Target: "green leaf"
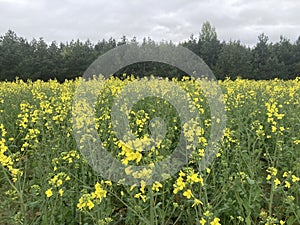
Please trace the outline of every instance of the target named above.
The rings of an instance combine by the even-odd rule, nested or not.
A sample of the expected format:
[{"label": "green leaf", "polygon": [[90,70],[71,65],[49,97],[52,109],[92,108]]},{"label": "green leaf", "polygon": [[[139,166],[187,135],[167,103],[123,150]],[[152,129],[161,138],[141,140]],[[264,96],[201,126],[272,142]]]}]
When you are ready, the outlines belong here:
[{"label": "green leaf", "polygon": [[248,183],[251,185],[255,184],[255,181],[251,179],[248,177],[246,178]]}]

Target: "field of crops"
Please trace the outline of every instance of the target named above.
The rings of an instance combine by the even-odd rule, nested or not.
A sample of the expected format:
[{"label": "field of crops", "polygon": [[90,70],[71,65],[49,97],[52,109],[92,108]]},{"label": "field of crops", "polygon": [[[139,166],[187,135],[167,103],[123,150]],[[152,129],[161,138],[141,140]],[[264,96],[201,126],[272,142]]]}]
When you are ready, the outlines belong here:
[{"label": "field of crops", "polygon": [[[80,79],[75,81],[67,81],[62,84],[55,81],[43,82],[25,82],[18,80],[14,82],[0,82],[0,224],[71,224],[129,224],[186,225],[199,224],[203,225],[252,224],[277,224],[296,225],[300,223],[300,79],[285,81],[280,80],[264,81],[254,81],[238,79],[234,81],[226,80],[218,83],[224,95],[226,118],[226,126],[220,149],[211,163],[204,169],[200,165],[209,141],[212,124],[211,111],[205,95],[194,80],[173,81],[187,93],[189,110],[197,109],[201,115],[197,125],[194,120],[183,122],[180,112],[171,103],[162,98],[148,96],[140,100],[125,112],[131,132],[137,138],[133,141],[122,142],[115,132],[111,117],[113,102],[125,86],[138,80],[131,78],[124,80],[112,78],[102,82],[102,87],[97,98],[93,123],[83,116],[88,110],[82,102],[74,107],[73,103],[75,91]],[[110,180],[100,176],[87,161],[81,150],[90,144],[88,129],[76,129],[89,127],[93,124],[103,148],[107,149],[126,169],[122,173],[137,179],[139,183],[116,182],[115,178]],[[145,181],[151,176],[151,169],[154,164],[168,158],[180,142],[181,135],[193,144],[185,146],[193,150],[186,164],[174,174],[160,174],[166,178],[155,180],[150,184]],[[149,169],[138,171],[131,170],[136,166],[149,165]],[[148,80],[150,85],[161,88],[158,83],[164,81]],[[113,175],[118,172],[108,166],[107,170]],[[165,122],[159,133],[160,120]],[[118,123],[120,130],[124,128]],[[152,137],[157,132],[157,138]],[[221,118],[214,118],[217,122]]]}]

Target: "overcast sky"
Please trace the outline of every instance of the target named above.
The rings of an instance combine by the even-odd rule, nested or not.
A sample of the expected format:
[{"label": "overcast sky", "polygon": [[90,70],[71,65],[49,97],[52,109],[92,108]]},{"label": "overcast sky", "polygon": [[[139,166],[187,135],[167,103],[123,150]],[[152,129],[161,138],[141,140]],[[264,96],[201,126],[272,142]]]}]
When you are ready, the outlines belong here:
[{"label": "overcast sky", "polygon": [[281,34],[294,42],[300,34],[300,0],[294,0],[178,0],[72,0],[0,0],[0,34],[2,35],[10,29],[14,31],[19,35],[29,39],[42,37],[48,42],[55,40],[64,42],[79,38],[83,40],[89,39],[94,42],[103,38],[115,37],[118,41],[125,34],[130,40],[134,35],[139,40],[148,36],[157,41],[166,40],[171,40],[177,43],[188,39],[191,34],[198,36],[204,21],[208,21],[215,27],[220,40],[241,40],[243,44],[252,45],[257,42],[257,36],[263,32],[267,34],[272,42],[277,42]]}]

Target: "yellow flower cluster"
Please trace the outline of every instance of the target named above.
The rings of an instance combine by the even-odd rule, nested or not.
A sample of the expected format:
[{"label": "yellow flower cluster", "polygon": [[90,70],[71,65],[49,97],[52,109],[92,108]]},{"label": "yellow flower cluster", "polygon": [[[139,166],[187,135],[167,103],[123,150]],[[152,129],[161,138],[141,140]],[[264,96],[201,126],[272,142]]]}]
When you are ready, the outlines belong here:
[{"label": "yellow flower cluster", "polygon": [[137,165],[141,160],[143,151],[145,151],[145,148],[151,144],[151,141],[149,137],[145,135],[142,139],[137,139],[133,141],[129,141],[126,143],[119,141],[118,145],[121,149],[121,151],[119,154],[119,156],[123,156],[125,157],[121,160],[124,165],[128,165],[129,162],[133,162],[135,161]]},{"label": "yellow flower cluster", "polygon": [[66,181],[70,181],[71,179],[66,173],[62,172],[61,172],[52,177],[48,182],[52,187],[46,190],[45,193],[48,199],[49,198],[53,196],[53,188],[56,189],[57,189],[57,193],[61,196],[63,196],[64,191],[64,187],[62,187],[64,182]]},{"label": "yellow flower cluster", "polygon": [[59,187],[62,186],[64,180],[65,181],[70,181],[71,179],[68,175],[63,172],[60,172],[51,179],[49,180],[49,184],[55,187]]},{"label": "yellow flower cluster", "polygon": [[277,218],[273,216],[273,217],[268,215],[268,213],[266,211],[262,210],[261,211],[259,215],[262,221],[262,224],[267,225],[273,225],[277,224],[284,225],[285,223],[285,221],[284,220],[280,220]]},{"label": "yellow flower cluster", "polygon": [[[182,98],[187,103],[183,109],[191,111],[198,109],[200,116],[185,121],[181,120],[182,113],[170,103],[162,98],[142,98],[133,104],[131,109],[125,107],[132,104],[126,101],[121,111],[128,120],[128,127],[134,136],[124,135],[122,140],[114,129],[113,125],[112,107],[123,87],[133,81],[143,85],[148,84],[156,93],[160,92],[180,100],[177,89],[168,93],[167,78],[161,86],[157,80],[139,80],[132,77],[124,80],[116,78],[98,82],[89,82],[85,89],[79,89],[81,96],[89,97],[90,92],[96,96],[94,108],[89,105],[87,98],[75,103],[72,109],[74,91],[81,80],[66,81],[62,84],[56,81],[17,82],[1,82],[0,87],[0,130],[0,160],[5,176],[0,188],[9,200],[0,203],[0,215],[3,216],[2,208],[9,208],[16,221],[33,224],[49,222],[48,218],[55,220],[58,224],[73,223],[78,218],[81,223],[105,224],[123,222],[138,224],[142,218],[147,222],[150,217],[158,224],[162,221],[175,221],[179,224],[194,224],[208,225],[253,223],[260,224],[287,224],[291,221],[300,222],[297,209],[299,201],[299,173],[297,159],[300,141],[298,125],[300,79],[285,81],[276,80],[272,81],[228,80],[218,82],[224,92],[227,122],[221,147],[210,167],[197,172],[203,157],[208,156],[205,151],[211,140],[210,133],[213,121],[220,124],[221,118],[211,118],[212,113],[205,96],[195,80],[187,79],[183,81],[173,80],[180,88],[186,91],[188,99]],[[125,165],[125,174],[139,180],[137,185],[128,186],[113,185],[108,181],[96,182],[97,176],[79,151],[91,142],[95,143],[96,137],[100,139],[102,146]],[[155,175],[154,164],[170,156],[178,144],[181,137],[185,139],[187,148],[193,152],[185,167],[174,176],[166,173],[162,175],[164,181],[154,181],[149,187],[147,181]],[[26,175],[21,182],[17,182],[23,171]],[[80,136],[79,144],[74,140],[76,135]],[[148,165],[141,169],[137,169],[136,165],[141,166]],[[97,134],[93,135],[91,131],[96,128]],[[46,206],[40,208],[40,201]],[[123,130],[122,123],[117,129]],[[12,225],[12,221],[4,222]],[[141,96],[137,93],[136,100]],[[36,218],[31,217],[34,213]]]},{"label": "yellow flower cluster", "polygon": [[67,152],[62,152],[61,155],[61,159],[68,162],[68,163],[72,163],[74,159],[74,158],[79,159],[80,159],[80,154],[76,153],[78,152],[74,150]]},{"label": "yellow flower cluster", "polygon": [[268,176],[267,174],[266,180],[268,181],[272,181],[274,185],[275,189],[280,185],[281,185],[283,181],[283,183],[285,188],[291,188],[291,183],[295,183],[299,181],[300,181],[300,178],[295,175],[290,172],[292,171],[284,172],[282,176],[282,177],[284,180],[282,181],[277,177],[276,176],[278,172],[278,170],[277,169],[273,167],[269,167],[267,170]]},{"label": "yellow flower cluster", "polygon": [[113,184],[109,181],[102,181],[99,183],[98,181],[95,185],[95,191],[91,193],[88,193],[84,194],[81,196],[77,205],[77,208],[82,211],[83,210],[89,209],[90,210],[94,208],[95,206],[95,204],[100,204],[107,194],[107,192],[103,187],[104,183],[110,186]]},{"label": "yellow flower cluster", "polygon": [[152,190],[153,190],[157,192],[159,192],[159,189],[163,187],[163,186],[160,182],[156,181],[155,181],[152,186]]},{"label": "yellow flower cluster", "polygon": [[217,217],[213,217],[213,214],[208,210],[204,212],[203,215],[204,217],[201,218],[199,222],[202,225],[221,225],[220,220],[221,219]]},{"label": "yellow flower cluster", "polygon": [[12,177],[13,182],[16,182],[18,178],[18,176],[20,176],[22,175],[22,171],[19,169],[14,168],[13,163],[14,165],[13,159],[9,156],[5,155],[7,154],[8,147],[6,146],[6,142],[5,138],[6,134],[6,131],[3,124],[0,124],[0,164],[5,168],[7,168],[10,173]]},{"label": "yellow flower cluster", "polygon": [[281,108],[284,106],[278,104],[273,98],[270,98],[268,102],[265,103],[265,105],[267,109],[267,115],[268,119],[267,120],[271,125],[271,129],[272,133],[276,133],[279,132],[281,133],[285,130],[284,126],[280,126],[278,125],[278,121],[283,119],[284,115],[283,113],[279,113],[279,108]]},{"label": "yellow flower cluster", "polygon": [[183,191],[182,195],[186,198],[189,199],[193,198],[193,203],[192,207],[203,204],[204,203],[195,196],[194,195],[192,191],[192,185],[197,183],[201,185],[202,186],[204,186],[204,182],[202,177],[203,176],[199,175],[199,172],[195,172],[194,169],[190,168],[186,168],[185,172],[181,170],[178,175],[178,177],[174,184],[173,183],[174,190],[173,188],[173,193],[176,194],[180,191]]}]

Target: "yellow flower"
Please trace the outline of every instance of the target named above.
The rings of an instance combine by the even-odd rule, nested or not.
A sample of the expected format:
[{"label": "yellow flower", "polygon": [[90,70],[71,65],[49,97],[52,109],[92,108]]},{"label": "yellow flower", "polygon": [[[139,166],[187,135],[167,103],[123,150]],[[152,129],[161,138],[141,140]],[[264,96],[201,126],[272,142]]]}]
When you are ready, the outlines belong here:
[{"label": "yellow flower", "polygon": [[45,193],[48,198],[50,198],[53,194],[51,187],[50,189],[48,189]]},{"label": "yellow flower", "polygon": [[283,177],[288,177],[288,173],[286,172],[284,172],[283,175]]},{"label": "yellow flower", "polygon": [[280,181],[277,177],[274,181],[274,183],[276,187],[282,183]]},{"label": "yellow flower", "polygon": [[94,208],[94,204],[91,200],[87,200],[89,201],[85,204],[88,206],[89,210],[90,209]]},{"label": "yellow flower", "polygon": [[300,180],[300,178],[294,175],[292,175],[292,182],[294,183]]},{"label": "yellow flower", "polygon": [[130,187],[130,191],[131,191],[138,185],[134,184]]},{"label": "yellow flower", "polygon": [[61,186],[63,182],[60,178],[57,182],[57,187]]},{"label": "yellow flower", "polygon": [[210,168],[206,168],[207,175],[208,174],[210,174],[211,170]]},{"label": "yellow flower", "polygon": [[263,219],[267,217],[268,216],[267,212],[266,212],[263,210],[262,210],[259,215],[260,215],[260,218],[264,218]]},{"label": "yellow flower", "polygon": [[287,199],[290,201],[294,201],[295,199],[295,197],[291,195],[287,196]]},{"label": "yellow flower", "polygon": [[191,190],[189,189],[188,189],[183,193],[183,197],[184,196],[188,199],[190,199],[193,195]]},{"label": "yellow flower", "polygon": [[287,181],[285,181],[285,186],[286,188],[290,188],[291,186],[289,182]]},{"label": "yellow flower", "polygon": [[176,194],[178,191],[183,190],[183,189],[186,185],[184,182],[182,177],[180,177],[175,181],[177,182],[173,185],[174,189],[173,193]]},{"label": "yellow flower", "polygon": [[63,196],[64,191],[61,189],[59,189],[58,194],[59,192],[60,196]]},{"label": "yellow flower", "polygon": [[130,175],[132,172],[131,168],[133,167],[129,166],[125,168],[125,171],[126,175]]},{"label": "yellow flower", "polygon": [[244,218],[241,216],[237,216],[237,219],[242,222],[244,222]]},{"label": "yellow flower", "polygon": [[220,222],[220,219],[216,217],[217,218],[213,218],[215,219],[211,222],[210,221],[210,225],[220,225],[222,224],[218,222]]},{"label": "yellow flower", "polygon": [[92,209],[94,207],[94,203],[92,202],[93,196],[89,194],[85,194],[81,196],[77,205],[77,207],[79,210],[83,210],[85,207],[89,207],[87,208]]},{"label": "yellow flower", "polygon": [[210,212],[208,210],[204,212],[204,216],[209,217],[210,216]]},{"label": "yellow flower", "polygon": [[267,169],[267,173],[268,171],[271,175],[276,176],[278,171],[275,167],[270,167]]},{"label": "yellow flower", "polygon": [[136,198],[141,198],[143,202],[146,202],[146,196],[144,195],[141,194],[143,193],[138,193],[133,197]]},{"label": "yellow flower", "polygon": [[285,223],[285,221],[281,220],[280,221],[280,225],[284,225]]},{"label": "yellow flower", "polygon": [[104,198],[105,198],[107,193],[107,191],[102,188],[101,184],[99,184],[98,181],[95,185],[95,192],[92,193],[92,197],[93,196],[99,199],[101,203],[103,197]]},{"label": "yellow flower", "polygon": [[112,186],[112,182],[108,180],[103,182],[109,186]]},{"label": "yellow flower", "polygon": [[200,218],[202,219],[199,221],[201,225],[205,225],[206,224],[206,220],[204,218]]},{"label": "yellow flower", "polygon": [[203,202],[200,200],[196,198],[195,197],[193,205],[192,206],[192,207],[196,206],[200,204],[203,205]]},{"label": "yellow flower", "polygon": [[156,181],[152,186],[152,190],[156,191],[157,192],[160,190],[158,189],[163,187],[163,186],[160,182]]},{"label": "yellow flower", "polygon": [[205,150],[204,149],[200,149],[199,152],[199,156],[202,157],[205,155]]},{"label": "yellow flower", "polygon": [[182,171],[180,171],[179,174],[180,177],[184,177],[186,174]]},{"label": "yellow flower", "polygon": [[141,193],[143,193],[144,195],[145,191],[146,183],[144,180],[141,180],[141,185],[140,189]]},{"label": "yellow flower", "polygon": [[199,177],[198,178],[198,173],[193,173],[192,175],[188,175],[187,178],[187,182],[191,183],[191,184],[195,183],[199,183],[203,186],[204,185],[203,180],[201,176]]}]

